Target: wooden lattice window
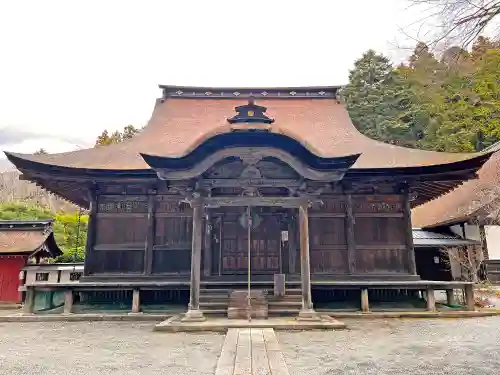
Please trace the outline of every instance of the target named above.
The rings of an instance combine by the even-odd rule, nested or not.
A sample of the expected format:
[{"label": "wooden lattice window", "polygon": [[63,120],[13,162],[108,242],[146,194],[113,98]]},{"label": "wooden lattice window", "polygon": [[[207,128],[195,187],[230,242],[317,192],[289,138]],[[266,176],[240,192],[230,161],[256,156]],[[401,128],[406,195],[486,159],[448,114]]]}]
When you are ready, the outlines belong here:
[{"label": "wooden lattice window", "polygon": [[71,272],[69,277],[70,281],[77,281],[81,278],[82,274],[81,272]]},{"label": "wooden lattice window", "polygon": [[49,277],[49,273],[36,273],[36,281],[48,281]]}]

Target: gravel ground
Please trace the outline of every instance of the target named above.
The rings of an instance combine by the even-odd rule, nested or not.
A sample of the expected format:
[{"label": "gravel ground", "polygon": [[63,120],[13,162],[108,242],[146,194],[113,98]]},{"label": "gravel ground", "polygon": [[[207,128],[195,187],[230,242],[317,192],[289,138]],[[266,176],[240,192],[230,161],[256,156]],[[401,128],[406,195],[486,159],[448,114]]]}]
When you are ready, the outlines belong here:
[{"label": "gravel ground", "polygon": [[407,320],[357,321],[343,320],[348,324],[349,330],[330,332],[278,332],[277,334],[291,375],[362,374],[392,375],[449,374],[457,375],[468,374],[479,375],[500,374],[500,317],[449,320],[440,319],[432,320]]},{"label": "gravel ground", "polygon": [[224,339],[224,335],[212,334],[175,334],[152,332],[153,323],[111,322],[81,322],[77,323],[0,323],[0,374],[19,375],[112,375],[141,375],[166,374],[170,375],[213,374]]},{"label": "gravel ground", "polygon": [[[466,374],[480,375],[500,373],[500,317],[448,320],[345,320],[350,330],[329,332],[277,332],[278,337],[291,375],[362,374],[392,375],[449,374],[457,375]],[[210,334],[173,334],[152,332],[153,323],[111,322],[55,323],[0,323],[0,374],[19,375],[74,375],[139,375],[166,374],[170,375],[213,374],[224,339],[224,335]]]}]

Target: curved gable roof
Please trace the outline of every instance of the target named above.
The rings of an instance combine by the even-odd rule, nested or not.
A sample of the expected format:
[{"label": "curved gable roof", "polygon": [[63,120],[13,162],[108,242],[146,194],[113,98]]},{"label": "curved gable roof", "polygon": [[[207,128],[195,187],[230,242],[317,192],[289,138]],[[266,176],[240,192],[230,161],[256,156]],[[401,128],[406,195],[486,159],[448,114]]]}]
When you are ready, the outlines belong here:
[{"label": "curved gable roof", "polygon": [[[57,154],[41,155],[30,155],[5,152],[14,165],[21,160],[28,163],[33,162],[62,167],[124,171],[150,169],[141,156],[141,153],[163,157],[176,158],[185,156],[206,140],[216,135],[231,132],[231,126],[226,120],[234,115],[234,109],[248,101],[243,97],[226,97],[216,98],[217,89],[213,89],[210,97],[165,97],[157,100],[150,120],[142,132],[131,139],[119,144]],[[321,157],[330,158],[344,157],[355,154],[361,154],[352,169],[399,168],[438,165],[474,158],[477,154],[442,153],[405,148],[376,141],[362,135],[354,126],[344,106],[337,101],[332,94],[324,97],[309,97],[305,96],[281,98],[274,96],[270,98],[261,97],[256,100],[256,104],[267,107],[267,114],[276,120],[270,127],[271,132],[283,134],[296,140],[313,153]]]}]

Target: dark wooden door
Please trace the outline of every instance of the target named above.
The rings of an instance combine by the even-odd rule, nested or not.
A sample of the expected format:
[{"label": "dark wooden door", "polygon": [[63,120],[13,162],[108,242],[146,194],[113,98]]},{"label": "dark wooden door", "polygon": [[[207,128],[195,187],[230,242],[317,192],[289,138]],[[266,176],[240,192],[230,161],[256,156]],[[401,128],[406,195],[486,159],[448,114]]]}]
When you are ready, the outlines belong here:
[{"label": "dark wooden door", "polygon": [[[272,274],[280,272],[281,246],[281,229],[280,224],[281,218],[279,214],[264,214],[258,213],[254,220],[258,223],[251,231],[250,237],[251,251],[251,274]],[[221,242],[222,274],[246,274],[248,271],[248,234],[247,229],[240,222],[241,215],[245,213],[244,209],[237,212],[225,213],[221,219],[222,230],[221,231],[222,238]]]}]

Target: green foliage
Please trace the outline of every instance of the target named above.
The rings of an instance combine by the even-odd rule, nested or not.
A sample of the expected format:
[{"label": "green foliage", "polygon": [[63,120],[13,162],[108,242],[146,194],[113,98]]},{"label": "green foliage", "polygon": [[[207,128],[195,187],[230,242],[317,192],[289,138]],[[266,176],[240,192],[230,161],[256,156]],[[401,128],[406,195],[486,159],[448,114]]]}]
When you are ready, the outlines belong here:
[{"label": "green foliage", "polygon": [[56,242],[64,253],[54,261],[59,262],[66,262],[83,261],[85,252],[84,251],[85,243],[87,235],[88,215],[82,213],[80,216],[80,225],[78,225],[78,212],[70,214],[66,213],[59,213],[54,216],[47,208],[39,206],[30,205],[23,203],[9,203],[0,205],[0,220],[29,220],[46,219],[51,218],[55,219],[53,226],[55,238]]},{"label": "green foliage", "polygon": [[77,211],[75,214],[60,213],[56,214],[55,218],[54,229],[55,240],[63,251],[63,255],[59,256],[56,260],[56,262],[80,262],[84,260],[85,254],[85,242],[87,237],[88,215],[79,215]]},{"label": "green foliage", "polygon": [[132,125],[128,125],[124,127],[123,132],[116,131],[109,135],[109,131],[105,130],[97,138],[95,146],[99,146],[106,145],[115,144],[123,142],[123,141],[131,138],[142,130],[137,128]]},{"label": "green foliage", "polygon": [[53,217],[52,213],[46,208],[20,203],[6,203],[0,205],[0,220],[27,220],[48,219]]},{"label": "green foliage", "polygon": [[478,38],[470,53],[459,47],[452,47],[444,51],[439,61],[424,43],[418,43],[407,63],[394,68],[387,58],[370,50],[363,55],[355,64],[354,70],[350,72],[350,80],[344,91],[344,96],[348,110],[355,124],[360,131],[369,137],[389,143],[432,150],[454,152],[469,152],[478,151],[500,140],[500,43],[491,41],[486,38]]},{"label": "green foliage", "polygon": [[349,112],[357,128],[364,134],[371,138],[390,143],[407,146],[414,146],[419,134],[410,121],[404,121],[406,113],[409,109],[413,94],[399,72],[393,68],[388,58],[369,49],[360,59],[355,62],[355,69],[350,72],[349,83],[342,92]]}]

